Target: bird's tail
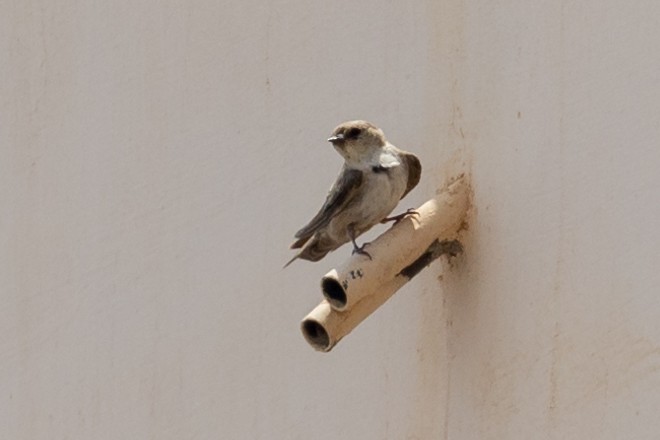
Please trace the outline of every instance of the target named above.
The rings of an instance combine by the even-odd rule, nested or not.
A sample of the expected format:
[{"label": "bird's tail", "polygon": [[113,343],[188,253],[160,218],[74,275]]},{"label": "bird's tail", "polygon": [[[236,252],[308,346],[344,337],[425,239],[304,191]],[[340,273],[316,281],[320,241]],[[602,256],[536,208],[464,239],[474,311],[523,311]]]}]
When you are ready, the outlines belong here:
[{"label": "bird's tail", "polygon": [[287,268],[291,263],[300,257],[300,255],[299,253],[297,254],[285,264],[282,268],[283,269]]},{"label": "bird's tail", "polygon": [[302,259],[314,262],[320,260],[331,251],[337,248],[341,243],[337,244],[337,242],[328,239],[324,237],[321,238],[317,237],[312,237],[296,255],[283,266],[283,269],[289,266],[294,261],[297,259]]}]

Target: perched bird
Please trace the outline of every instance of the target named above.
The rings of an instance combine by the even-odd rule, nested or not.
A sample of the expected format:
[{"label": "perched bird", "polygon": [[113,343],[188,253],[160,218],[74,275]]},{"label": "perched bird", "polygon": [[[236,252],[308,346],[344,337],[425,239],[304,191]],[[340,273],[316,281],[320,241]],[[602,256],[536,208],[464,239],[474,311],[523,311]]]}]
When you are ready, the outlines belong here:
[{"label": "perched bird", "polygon": [[354,246],[353,253],[360,253],[372,258],[364,249],[356,244],[356,238],[380,222],[397,221],[415,211],[409,210],[403,214],[389,218],[387,216],[397,205],[399,201],[418,184],[421,174],[421,165],[419,159],[411,153],[399,149],[387,141],[382,130],[367,121],[357,120],[343,123],[334,129],[332,135],[328,140],[345,160],[344,164],[321,209],[312,220],[295,234],[296,241],[291,245],[291,249],[302,249],[283,267],[286,267],[298,258],[311,261],[317,261],[350,240]]}]

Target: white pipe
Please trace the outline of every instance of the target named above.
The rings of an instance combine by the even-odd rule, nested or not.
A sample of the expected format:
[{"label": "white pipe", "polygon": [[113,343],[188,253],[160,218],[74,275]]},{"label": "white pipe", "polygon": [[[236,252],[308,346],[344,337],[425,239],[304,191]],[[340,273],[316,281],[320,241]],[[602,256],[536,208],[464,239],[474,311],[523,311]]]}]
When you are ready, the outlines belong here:
[{"label": "white pipe", "polygon": [[383,304],[397,291],[425,267],[441,255],[446,254],[454,256],[462,251],[462,247],[457,240],[440,241],[436,240],[429,247],[418,259],[387,283],[379,286],[377,294],[366,296],[352,306],[350,310],[339,311],[333,308],[328,301],[324,300],[304,318],[301,324],[301,329],[306,340],[314,348],[319,351],[328,352],[345,336],[349,333],[361,322]]},{"label": "white pipe", "polygon": [[465,176],[460,175],[440,190],[435,198],[422,205],[417,211],[419,215],[407,217],[372,242],[366,249],[373,259],[360,255],[354,255],[338,270],[333,270],[324,276],[321,283],[325,300],[303,319],[301,326],[304,337],[316,350],[327,351],[391,297],[394,293],[434,259],[443,254],[455,255],[460,249],[460,243],[455,239],[465,222],[469,204],[469,185]]},{"label": "white pipe", "polygon": [[361,321],[372,313],[393,295],[406,281],[400,276],[400,285],[392,282],[381,288],[381,294],[368,297],[354,306],[352,310],[341,312],[332,308],[327,300],[324,300],[304,318],[301,324],[301,329],[306,340],[312,347],[319,351],[328,352],[346,335],[356,327]]},{"label": "white pipe", "polygon": [[435,239],[454,239],[464,221],[469,202],[469,186],[465,175],[461,175],[439,191],[437,196],[416,209],[418,215],[409,215],[366,246],[365,250],[372,256],[371,261],[367,256],[356,254],[347,260],[340,268],[331,270],[321,280],[323,295],[332,307],[339,311],[347,310],[362,299],[375,293],[380,286],[392,279],[421,255]]}]

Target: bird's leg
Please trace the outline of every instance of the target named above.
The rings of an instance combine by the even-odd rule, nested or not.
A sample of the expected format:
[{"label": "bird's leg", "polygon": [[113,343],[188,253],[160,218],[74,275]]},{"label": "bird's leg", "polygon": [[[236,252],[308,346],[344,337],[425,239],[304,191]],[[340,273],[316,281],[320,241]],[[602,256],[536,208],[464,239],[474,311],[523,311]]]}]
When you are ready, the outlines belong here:
[{"label": "bird's leg", "polygon": [[352,254],[358,253],[359,254],[367,256],[371,261],[372,259],[371,255],[368,252],[364,250],[364,247],[369,244],[368,243],[364,243],[361,247],[357,245],[355,238],[355,231],[353,225],[354,224],[349,224],[347,230],[349,236],[354,247]]},{"label": "bird's leg", "polygon": [[394,224],[395,224],[399,223],[402,219],[409,215],[414,215],[419,216],[419,213],[413,208],[409,208],[404,213],[390,217],[387,217],[379,222],[382,223],[386,223],[394,220]]}]

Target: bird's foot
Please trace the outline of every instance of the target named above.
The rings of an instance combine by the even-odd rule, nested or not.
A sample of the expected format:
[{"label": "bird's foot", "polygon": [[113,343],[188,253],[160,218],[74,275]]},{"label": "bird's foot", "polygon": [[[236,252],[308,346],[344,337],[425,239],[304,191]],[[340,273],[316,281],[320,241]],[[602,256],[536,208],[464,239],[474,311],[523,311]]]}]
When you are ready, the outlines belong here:
[{"label": "bird's foot", "polygon": [[370,243],[365,243],[361,246],[358,246],[354,244],[354,248],[353,249],[352,254],[358,254],[367,256],[370,260],[373,260],[370,254],[366,251],[363,249]]},{"label": "bird's foot", "polygon": [[394,221],[395,225],[401,221],[404,218],[409,215],[412,215],[419,216],[419,213],[413,208],[409,208],[404,213],[390,217],[387,217],[379,222],[382,223],[388,223],[386,222]]}]

